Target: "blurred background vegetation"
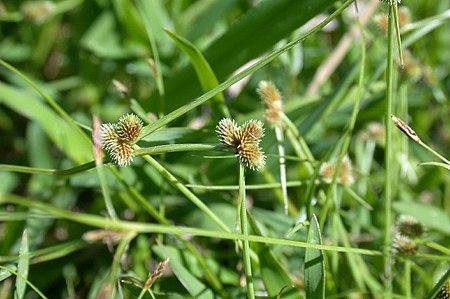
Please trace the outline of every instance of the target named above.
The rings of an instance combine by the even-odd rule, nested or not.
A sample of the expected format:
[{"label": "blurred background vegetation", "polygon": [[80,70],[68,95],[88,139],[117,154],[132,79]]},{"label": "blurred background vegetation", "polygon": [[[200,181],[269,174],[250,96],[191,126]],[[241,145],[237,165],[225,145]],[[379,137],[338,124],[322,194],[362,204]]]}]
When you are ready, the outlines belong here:
[{"label": "blurred background vegetation", "polygon": [[[0,58],[16,68],[53,99],[89,136],[93,114],[105,122],[115,122],[124,114],[134,112],[150,123],[202,95],[202,88],[188,57],[163,29],[167,29],[192,42],[206,58],[219,82],[224,82],[236,71],[305,32],[342,5],[343,1],[315,0],[225,0],[88,0],[34,1],[0,1]],[[186,253],[182,242],[172,235],[140,234],[131,239],[119,262],[112,259],[118,247],[82,238],[92,227],[58,218],[34,208],[2,203],[0,214],[0,256],[2,265],[16,265],[23,231],[27,229],[29,251],[33,253],[28,278],[49,298],[109,298],[111,290],[105,286],[111,272],[128,281],[143,281],[170,252],[171,268],[153,287],[157,298],[243,298],[241,259],[232,242],[210,238],[190,238],[220,281],[221,288],[214,288],[192,256]],[[284,216],[279,189],[248,190],[251,214],[264,236],[284,238],[291,228],[310,217],[311,211],[318,213],[325,245],[345,245],[344,238],[353,247],[382,251],[384,215],[383,192],[384,118],[387,4],[376,1],[358,1],[359,13],[362,17],[366,47],[365,69],[360,109],[348,152],[356,182],[351,186],[338,186],[339,211],[325,211],[328,183],[314,184],[320,164],[313,164],[316,174],[307,173],[304,161],[287,160],[287,181],[305,184],[289,189],[289,197],[295,209]],[[299,130],[317,161],[326,162],[336,157],[336,148],[350,119],[357,91],[361,51],[354,4],[327,26],[224,92],[226,106],[239,124],[251,118],[264,120],[264,110],[256,90],[260,80],[272,80],[282,92],[285,112]],[[423,141],[446,157],[450,157],[450,76],[450,14],[448,1],[405,1],[401,5],[404,69],[398,68],[395,77],[395,113],[412,126]],[[93,160],[91,143],[68,125],[28,83],[5,67],[0,67],[0,163],[51,169],[67,169]],[[424,239],[446,248],[450,247],[450,174],[443,168],[416,165],[436,158],[396,130],[394,136],[395,176],[394,215],[407,214],[416,217],[427,229]],[[137,157],[131,166],[106,172],[108,185],[119,219],[152,223],[157,222],[135,198],[136,192],[172,224],[210,229],[217,227],[150,165]],[[0,192],[46,203],[70,211],[107,216],[97,173],[91,170],[72,176],[45,176],[0,170]],[[185,185],[236,185],[238,176],[235,159],[209,159],[214,153],[169,153],[154,157]],[[328,296],[378,297],[372,292],[383,285],[383,262],[380,256],[362,258],[368,279],[356,284],[353,259],[333,252],[328,255],[326,288]],[[150,135],[139,143],[143,147],[179,143],[218,143],[214,127],[222,116],[205,104],[176,119],[164,131]],[[418,249],[424,257],[412,258],[413,298],[423,297],[449,266],[449,255],[423,246]],[[303,269],[305,254],[303,249],[276,245],[270,252],[300,292],[291,296],[297,298],[304,294]],[[190,189],[233,230],[237,191],[210,191],[198,187]],[[262,148],[268,156],[266,169],[261,172],[247,171],[247,184],[264,184],[280,181],[275,133],[267,126]],[[394,264],[394,293],[403,294],[402,260]],[[14,277],[0,281],[0,298],[10,298],[14,290]],[[135,298],[140,291],[139,284],[125,283],[125,298]],[[256,270],[257,290],[268,289],[261,270]],[[338,214],[348,234],[343,238],[332,218]],[[196,296],[191,287],[197,283],[212,292]],[[314,87],[317,71],[323,69],[331,71]],[[292,239],[305,242],[307,229],[300,229]],[[295,149],[286,141],[286,155],[295,155]],[[36,298],[36,293],[28,287],[24,298]],[[364,200],[372,209],[358,203],[356,197]],[[126,86],[124,93],[113,81]]]}]

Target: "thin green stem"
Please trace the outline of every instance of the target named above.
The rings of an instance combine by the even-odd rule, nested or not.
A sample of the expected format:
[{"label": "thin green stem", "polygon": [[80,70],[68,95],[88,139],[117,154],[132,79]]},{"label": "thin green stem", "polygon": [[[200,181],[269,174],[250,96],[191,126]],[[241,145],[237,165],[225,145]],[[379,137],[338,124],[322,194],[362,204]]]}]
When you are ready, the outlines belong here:
[{"label": "thin green stem", "polygon": [[17,272],[7,267],[0,265],[0,269],[6,272],[10,273],[14,275],[19,279],[21,279],[25,281],[41,298],[46,299],[48,298],[33,284],[27,279],[21,275]]},{"label": "thin green stem", "polygon": [[102,162],[96,166],[96,168],[100,183],[105,204],[108,214],[111,219],[116,219],[118,218],[114,208],[114,206],[112,202],[109,190],[109,187],[106,181],[104,170],[104,166]]},{"label": "thin green stem", "polygon": [[255,242],[275,245],[296,247],[303,248],[312,248],[320,250],[342,252],[374,256],[382,256],[383,253],[379,251],[349,247],[345,247],[316,244],[311,244],[304,242],[289,240],[281,238],[275,238],[252,235],[246,236],[242,234],[212,230],[207,230],[189,227],[180,227],[149,223],[135,222],[120,220],[116,221],[103,217],[97,215],[81,213],[77,213],[59,208],[49,204],[19,196],[10,194],[4,194],[0,193],[0,204],[10,203],[19,205],[44,211],[56,218],[61,219],[65,219],[70,221],[104,229],[106,227],[111,230],[118,231],[134,231],[140,233],[188,234],[187,235],[233,240],[247,240],[250,242]]},{"label": "thin green stem", "polygon": [[[241,233],[245,236],[249,236],[246,204],[245,176],[245,166],[241,163],[239,163],[239,201],[238,208],[240,208],[240,223]],[[246,280],[247,294],[247,298],[252,299],[256,298],[255,297],[254,283],[253,281],[252,268],[250,254],[250,248],[248,240],[244,240],[242,249],[244,269],[245,276]]]},{"label": "thin green stem", "polygon": [[[170,225],[170,222],[162,215],[145,199],[143,195],[138,192],[135,188],[131,186],[126,182],[115,168],[110,169],[115,176],[124,187],[132,196],[136,201],[139,204],[157,221],[162,224],[166,225]],[[207,279],[218,293],[223,292],[223,288],[221,283],[217,276],[212,272],[210,268],[206,263],[203,257],[193,245],[179,234],[174,234],[175,236],[185,247],[196,259],[200,266],[203,270]]]},{"label": "thin green stem", "polygon": [[409,299],[412,298],[411,289],[411,265],[412,261],[408,258],[406,258],[404,262],[404,269],[403,288],[404,286],[405,297]]},{"label": "thin green stem", "polygon": [[144,156],[143,158],[163,176],[171,185],[177,189],[182,193],[207,216],[222,230],[226,232],[230,232],[230,230],[226,224],[213,212],[194,194],[186,187],[174,176],[165,168],[154,159],[150,156]]},{"label": "thin green stem", "polygon": [[427,150],[434,155],[444,162],[445,164],[450,165],[450,161],[441,155],[436,151],[420,140],[418,143]]},{"label": "thin green stem", "polygon": [[[169,145],[163,145],[146,148],[139,148],[134,152],[135,156],[156,155],[166,153],[190,151],[208,151],[212,150],[224,152],[228,152],[230,151],[221,145],[215,144],[173,144]],[[4,164],[0,164],[0,170],[22,173],[46,175],[61,176],[69,176],[84,172],[93,168],[97,165],[93,161],[68,169],[61,170],[57,169],[50,169],[36,168],[24,166]],[[105,164],[111,161],[108,157],[103,160]]]},{"label": "thin green stem", "polygon": [[390,119],[392,112],[394,92],[393,82],[394,60],[393,54],[394,42],[394,6],[389,6],[388,22],[387,53],[386,78],[385,122],[385,133],[386,137],[385,148],[385,182],[384,195],[385,199],[384,232],[384,255],[385,283],[386,293],[388,297],[392,297],[392,260],[390,248],[391,244],[392,209],[392,187],[391,183],[393,178],[392,174],[393,168],[393,154],[392,131],[392,123]]},{"label": "thin green stem", "polygon": [[275,127],[275,132],[278,145],[279,161],[280,179],[282,195],[283,199],[284,211],[285,215],[288,215],[288,197],[286,181],[286,170],[284,145],[284,137],[282,129],[278,126]]}]

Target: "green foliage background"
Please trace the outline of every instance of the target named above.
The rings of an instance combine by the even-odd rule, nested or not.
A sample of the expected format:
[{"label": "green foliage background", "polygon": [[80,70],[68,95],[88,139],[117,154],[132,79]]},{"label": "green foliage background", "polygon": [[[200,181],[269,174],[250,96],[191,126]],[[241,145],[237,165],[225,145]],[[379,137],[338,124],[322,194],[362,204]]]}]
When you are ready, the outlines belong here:
[{"label": "green foliage background", "polygon": [[[224,233],[151,163],[138,156],[129,168],[105,167],[106,185],[119,218],[136,224],[108,220],[100,180],[95,168],[75,174],[51,176],[13,171],[4,164],[47,169],[68,169],[93,160],[91,136],[92,115],[98,116],[104,122],[116,122],[123,114],[135,112],[149,125],[205,93],[189,58],[164,29],[188,40],[203,54],[220,84],[237,72],[305,33],[325,17],[344,5],[343,1],[315,0],[224,0],[140,0],[70,0],[54,1],[49,12],[41,11],[43,1],[0,1],[0,58],[20,71],[57,104],[50,102],[4,64],[0,68],[0,264],[24,274],[29,267],[28,280],[49,298],[136,298],[147,278],[159,262],[170,256],[169,269],[151,288],[157,298],[245,298],[241,253],[236,244],[240,236]],[[221,100],[239,124],[251,118],[264,120],[264,109],[255,90],[261,80],[273,81],[282,92],[285,113],[304,138],[316,161],[286,159],[291,211],[284,216],[280,189],[263,187],[280,181],[276,135],[268,124],[262,147],[268,157],[266,168],[260,172],[246,171],[247,185],[257,185],[247,191],[251,234],[263,236],[262,242],[252,242],[255,288],[259,297],[302,298],[310,279],[303,269],[308,256],[324,256],[313,283],[324,278],[325,298],[354,296],[379,298],[383,294],[423,298],[450,265],[450,174],[446,169],[416,164],[437,159],[398,131],[393,131],[393,215],[407,214],[416,217],[427,229],[416,256],[395,258],[392,293],[385,285],[383,260],[385,212],[383,190],[385,185],[384,132],[373,134],[367,129],[376,124],[383,126],[385,112],[387,33],[378,25],[388,6],[377,1],[379,7],[363,26],[366,54],[362,59],[360,39],[356,37],[334,71],[313,94],[306,94],[315,74],[351,30],[357,30],[353,3],[327,27],[306,37],[267,64],[257,63],[249,76],[206,103],[188,111],[138,142],[141,147],[190,143],[218,143],[215,127],[224,112],[213,105]],[[394,113],[411,125],[424,142],[448,158],[450,154],[449,96],[450,18],[447,1],[405,1],[399,6],[409,9],[410,23],[401,28],[406,69],[396,68],[394,79]],[[221,159],[223,151],[163,153],[152,157],[198,197],[233,233],[235,229],[238,174],[238,165],[234,158]],[[326,183],[317,176],[321,163],[337,159],[357,95],[361,103],[347,153],[353,164],[354,185],[345,186]],[[15,291],[21,298],[37,298],[37,293],[4,270],[0,274],[0,298],[10,298]],[[98,228],[122,231],[117,242],[87,242],[85,233]],[[283,244],[284,239],[331,246],[305,252],[302,243]],[[364,16],[372,1],[358,1],[359,13]],[[297,156],[294,146],[285,140],[286,156]],[[119,81],[129,89],[125,95],[116,89],[112,80]],[[318,217],[308,234],[308,222],[314,212]],[[207,190],[204,186],[224,186],[234,190]],[[358,85],[361,63],[365,63],[362,85]],[[146,224],[168,224],[167,232]],[[194,228],[186,236],[177,227]],[[356,254],[352,249],[368,249]],[[149,57],[156,65],[149,67]]]}]

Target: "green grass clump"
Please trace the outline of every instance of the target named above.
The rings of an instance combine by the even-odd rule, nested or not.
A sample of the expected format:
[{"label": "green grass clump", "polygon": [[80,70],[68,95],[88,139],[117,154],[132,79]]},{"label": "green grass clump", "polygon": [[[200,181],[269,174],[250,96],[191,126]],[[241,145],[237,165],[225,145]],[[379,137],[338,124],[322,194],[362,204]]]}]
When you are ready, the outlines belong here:
[{"label": "green grass clump", "polygon": [[450,273],[450,167],[448,147],[450,140],[449,70],[450,16],[444,1],[436,2],[291,0],[107,1],[57,0],[53,1],[11,1],[0,5],[0,298],[433,298],[446,295]]}]

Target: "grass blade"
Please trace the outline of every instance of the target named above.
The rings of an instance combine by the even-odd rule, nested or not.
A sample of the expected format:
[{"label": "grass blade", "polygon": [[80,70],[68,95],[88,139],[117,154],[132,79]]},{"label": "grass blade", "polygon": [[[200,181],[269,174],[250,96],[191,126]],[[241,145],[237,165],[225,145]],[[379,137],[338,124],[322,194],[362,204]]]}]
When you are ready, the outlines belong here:
[{"label": "grass blade", "polygon": [[[165,32],[173,39],[180,49],[184,51],[189,58],[195,70],[197,76],[200,82],[203,92],[206,92],[216,87],[219,83],[213,71],[207,61],[199,50],[191,42],[184,38],[166,29]],[[226,107],[224,103],[224,98],[223,93],[219,92],[212,98],[211,106],[218,118],[225,117],[230,117],[230,114]]]},{"label": "grass blade", "polygon": [[[325,274],[324,257],[322,252],[323,251],[311,248],[307,248],[305,255],[305,284],[306,298],[315,298],[313,299],[325,298]],[[310,228],[309,227],[307,242],[311,244],[322,244],[322,239],[319,224],[316,216],[313,214],[311,219]]]},{"label": "grass blade", "polygon": [[16,291],[15,292],[15,299],[20,299],[24,298],[25,293],[27,284],[25,283],[28,278],[29,266],[28,243],[28,239],[27,232],[28,231],[24,230],[20,247],[19,256],[19,260],[17,268],[18,276],[16,280],[15,287]]}]

